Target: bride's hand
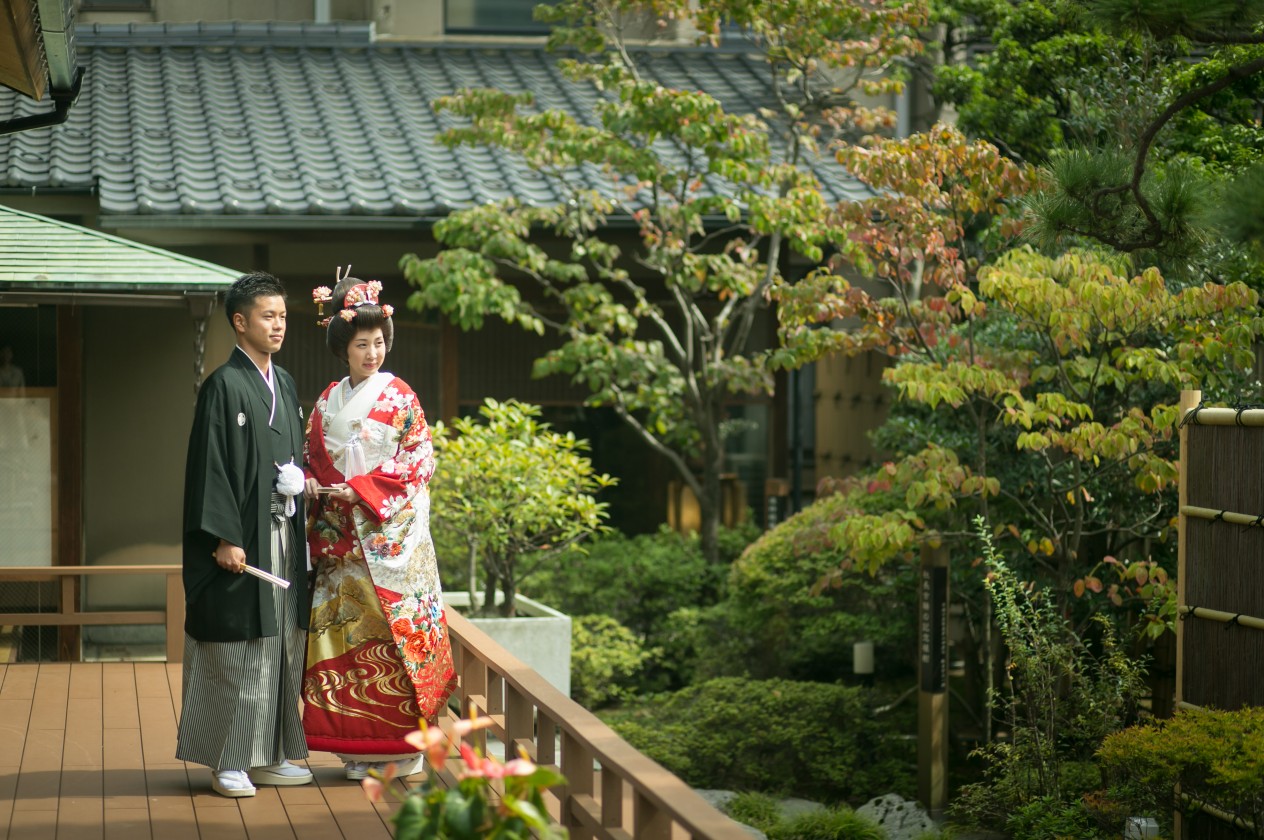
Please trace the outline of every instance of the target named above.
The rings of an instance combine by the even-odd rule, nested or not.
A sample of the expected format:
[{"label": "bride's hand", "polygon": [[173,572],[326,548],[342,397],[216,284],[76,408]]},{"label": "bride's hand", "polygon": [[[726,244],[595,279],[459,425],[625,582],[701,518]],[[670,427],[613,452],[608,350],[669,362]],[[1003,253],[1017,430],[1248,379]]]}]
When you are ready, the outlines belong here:
[{"label": "bride's hand", "polygon": [[306,478],[304,485],[304,497],[309,504],[314,502],[318,495],[317,491],[320,486],[319,481],[314,478]]},{"label": "bride's hand", "polygon": [[330,497],[349,504],[355,504],[361,502],[361,497],[349,484],[344,483],[331,486],[338,487],[337,491],[329,494]]}]

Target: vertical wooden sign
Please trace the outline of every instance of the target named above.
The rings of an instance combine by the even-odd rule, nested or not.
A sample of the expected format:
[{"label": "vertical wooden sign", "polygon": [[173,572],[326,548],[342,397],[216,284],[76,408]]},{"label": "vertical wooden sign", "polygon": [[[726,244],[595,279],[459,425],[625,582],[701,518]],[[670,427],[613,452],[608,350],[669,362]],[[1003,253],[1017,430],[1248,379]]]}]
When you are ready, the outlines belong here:
[{"label": "vertical wooden sign", "polygon": [[941,817],[947,804],[948,712],[947,676],[948,558],[947,549],[926,547],[922,548],[919,596],[918,797],[933,819]]}]

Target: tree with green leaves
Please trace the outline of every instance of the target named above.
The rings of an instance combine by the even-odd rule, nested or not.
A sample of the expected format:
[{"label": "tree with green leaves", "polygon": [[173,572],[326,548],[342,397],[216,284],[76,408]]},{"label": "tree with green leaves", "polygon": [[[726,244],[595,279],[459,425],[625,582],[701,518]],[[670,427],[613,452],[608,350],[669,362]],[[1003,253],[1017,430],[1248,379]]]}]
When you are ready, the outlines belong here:
[{"label": "tree with green leaves", "polygon": [[587,444],[570,433],[558,433],[539,420],[540,408],[511,401],[501,403],[488,399],[479,410],[484,422],[460,417],[448,426],[439,422],[433,429],[438,466],[432,486],[433,525],[437,535],[447,543],[463,545],[467,551],[470,609],[478,607],[476,583],[480,565],[484,576],[483,612],[492,613],[500,591],[499,613],[513,617],[518,586],[526,575],[571,546],[603,530],[607,505],[596,498],[601,489],[614,485],[614,478],[595,472],[586,454]]},{"label": "tree with green leaves", "polygon": [[[925,3],[876,4],[854,0],[566,0],[541,11],[554,25],[549,46],[579,52],[558,64],[572,82],[590,84],[603,95],[591,120],[533,106],[531,96],[472,89],[438,101],[438,108],[464,121],[443,138],[448,145],[479,145],[517,156],[568,196],[561,205],[536,207],[509,200],[456,212],[434,227],[443,249],[433,260],[406,255],[400,265],[416,288],[409,305],[439,310],[462,329],[477,329],[490,316],[560,339],[560,346],[535,361],[535,375],[567,375],[590,390],[589,404],[612,407],[649,447],[667,459],[700,502],[702,551],[711,563],[717,556],[727,401],[737,396],[771,394],[775,365],[802,356],[793,343],[813,340],[809,330],[786,337],[792,343],[775,363],[756,327],[778,289],[788,284],[782,270],[791,251],[820,262],[828,238],[831,249],[851,250],[846,238],[830,238],[826,226],[832,212],[810,165],[837,165],[819,157],[829,137],[855,137],[893,121],[891,113],[861,105],[861,98],[899,90],[899,75],[882,72],[920,48],[915,31],[927,21]],[[770,97],[760,114],[730,113],[707,92],[669,88],[654,79],[651,54],[635,48],[627,33],[648,18],[701,32],[699,49],[715,48],[724,32],[737,31],[761,57]],[[589,190],[572,174],[582,166],[598,167],[609,179],[608,191]],[[611,228],[615,220],[632,225],[632,238]]]},{"label": "tree with green leaves", "polygon": [[[1256,293],[1239,283],[1170,288],[1156,268],[1134,269],[1128,257],[1076,250],[1055,258],[1018,245],[1023,195],[1036,183],[1030,168],[1018,166],[993,147],[941,126],[923,135],[840,149],[839,157],[875,194],[860,206],[837,209],[830,228],[855,243],[850,266],[830,266],[778,292],[783,333],[808,332],[811,338],[783,342],[808,354],[878,352],[890,360],[883,377],[899,395],[887,428],[878,432],[892,459],[874,472],[820,487],[832,521],[825,526],[843,560],[822,585],[841,585],[847,575],[913,559],[920,544],[946,542],[958,552],[957,569],[971,568],[970,517],[983,515],[1005,550],[1021,555],[1020,573],[1068,600],[1076,585],[1130,605],[1146,598],[1150,628],[1159,633],[1170,616],[1171,587],[1163,586],[1161,564],[1149,565],[1151,552],[1160,559],[1174,505],[1176,403],[1180,388],[1195,383],[1210,391],[1236,393],[1252,372],[1254,341],[1264,328],[1258,314]],[[976,579],[959,589],[982,661],[988,658],[991,610]],[[1107,558],[1122,557],[1133,578],[1105,583]],[[843,267],[879,282],[867,290],[846,280]],[[816,511],[803,535],[807,545],[823,526]],[[755,562],[762,547],[757,542],[747,560]],[[1133,561],[1146,562],[1143,581]]]},{"label": "tree with green leaves", "polygon": [[969,134],[990,140],[1017,158],[1045,166],[1045,187],[1031,198],[1034,238],[1050,248],[1094,241],[1196,279],[1257,275],[1236,245],[1261,242],[1259,179],[1264,137],[1258,126],[1258,103],[1264,94],[1264,2],[1173,0],[1139,3],[1128,0],[1039,0],[1017,4],[1001,0],[936,0],[936,16],[944,36],[930,61],[935,96],[959,109],[961,127]]}]

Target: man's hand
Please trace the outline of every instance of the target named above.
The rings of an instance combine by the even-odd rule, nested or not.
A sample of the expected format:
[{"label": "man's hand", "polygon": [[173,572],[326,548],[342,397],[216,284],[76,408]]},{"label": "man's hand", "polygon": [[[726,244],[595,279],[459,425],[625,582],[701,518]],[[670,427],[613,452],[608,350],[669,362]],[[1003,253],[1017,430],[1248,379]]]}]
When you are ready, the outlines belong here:
[{"label": "man's hand", "polygon": [[306,478],[304,486],[304,497],[309,504],[315,502],[318,494],[318,489],[321,485],[316,478]]},{"label": "man's hand", "polygon": [[226,570],[239,574],[243,572],[246,565],[246,557],[243,549],[221,539],[218,546],[213,554],[218,565]]}]

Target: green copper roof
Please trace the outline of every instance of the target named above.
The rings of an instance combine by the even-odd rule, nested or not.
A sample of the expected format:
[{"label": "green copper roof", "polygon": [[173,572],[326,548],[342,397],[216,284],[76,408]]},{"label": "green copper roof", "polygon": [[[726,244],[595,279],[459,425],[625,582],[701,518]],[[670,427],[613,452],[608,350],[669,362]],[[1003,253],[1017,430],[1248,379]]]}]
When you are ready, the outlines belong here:
[{"label": "green copper roof", "polygon": [[45,217],[0,206],[0,291],[19,292],[53,291],[70,292],[213,293],[227,288],[241,272],[111,235]]}]

